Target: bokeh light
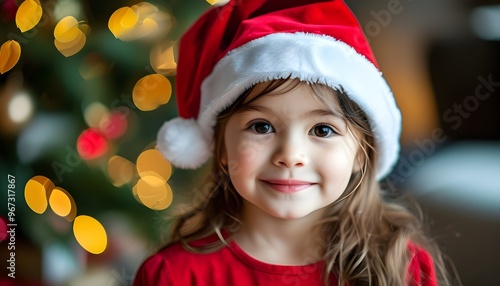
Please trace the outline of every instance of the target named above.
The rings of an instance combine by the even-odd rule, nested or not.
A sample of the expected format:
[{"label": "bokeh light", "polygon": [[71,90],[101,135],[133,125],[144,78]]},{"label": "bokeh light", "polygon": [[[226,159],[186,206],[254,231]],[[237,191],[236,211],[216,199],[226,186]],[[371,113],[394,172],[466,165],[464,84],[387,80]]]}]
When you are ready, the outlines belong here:
[{"label": "bokeh light", "polygon": [[15,20],[15,16],[18,9],[18,5],[15,0],[4,0],[0,5],[0,17],[2,17],[6,21],[10,22]]},{"label": "bokeh light", "polygon": [[132,181],[136,174],[136,168],[134,164],[128,160],[120,156],[116,155],[111,157],[108,161],[108,166],[107,171],[113,185],[119,187]]},{"label": "bokeh light", "polygon": [[84,46],[86,42],[86,36],[82,33],[78,35],[78,38],[71,42],[65,43],[66,42],[61,42],[56,39],[54,40],[54,44],[57,49],[63,56],[68,57],[69,57],[79,52]]},{"label": "bokeh light", "polygon": [[105,105],[100,102],[92,102],[85,107],[83,113],[86,124],[90,127],[98,128],[101,120],[105,116],[109,113],[108,109]]},{"label": "bokeh light", "polygon": [[159,74],[172,76],[176,74],[177,63],[176,63],[174,55],[174,46],[172,43],[168,43],[160,42],[153,47],[150,52],[150,63],[155,72]]},{"label": "bokeh light", "polygon": [[[80,23],[72,16],[67,16],[60,20],[57,24],[54,30],[54,38],[55,36],[54,44],[59,51],[66,57],[72,56],[80,51],[84,46],[86,42],[86,36],[84,32],[80,29]],[[85,30],[87,31],[88,25],[85,24]]]},{"label": "bokeh light", "polygon": [[77,140],[77,149],[79,156],[85,160],[90,160],[98,158],[106,154],[109,148],[109,144],[104,136],[98,129],[94,128],[90,128],[83,131],[80,135]]},{"label": "bokeh light", "polygon": [[33,104],[32,100],[30,96],[24,92],[19,92],[14,94],[10,100],[8,106],[8,111],[9,117],[12,122],[20,124],[26,122],[30,118],[33,113]]},{"label": "bokeh light", "polygon": [[7,222],[6,218],[0,215],[0,242],[5,240],[6,239],[8,235],[7,230],[8,232]]},{"label": "bokeh light", "polygon": [[41,19],[43,10],[39,0],[25,0],[19,7],[17,11],[15,20],[17,26],[23,33],[31,29],[37,25]]},{"label": "bokeh light", "polygon": [[48,199],[51,193],[55,187],[52,181],[46,177],[42,176],[35,176],[26,183],[24,193],[26,202],[31,209],[36,213],[40,214],[44,213],[47,208],[48,204]]},{"label": "bokeh light", "polygon": [[59,216],[63,217],[68,219],[68,221],[72,221],[76,212],[76,205],[72,196],[64,189],[59,187],[55,187],[51,193],[49,200],[49,204],[53,212]]},{"label": "bokeh light", "polygon": [[134,194],[136,194],[138,200],[147,207],[154,210],[163,210],[167,208],[171,204],[173,197],[172,191],[169,185],[161,178],[157,176],[144,176],[139,179],[137,183],[134,187]]},{"label": "bokeh light", "polygon": [[480,38],[484,40],[496,41],[500,41],[500,5],[487,5],[479,6],[473,9],[471,13],[471,22],[474,33]]},{"label": "bokeh light", "polygon": [[172,18],[170,14],[160,10],[152,4],[147,2],[141,2],[131,7],[123,7],[116,10],[110,17],[108,23],[108,27],[109,29],[115,37],[123,41],[129,41],[141,39],[151,39],[160,38],[166,35],[170,31],[172,23]]},{"label": "bokeh light", "polygon": [[158,150],[154,149],[150,149],[143,152],[138,156],[137,163],[137,170],[138,174],[142,177],[149,176],[157,176],[166,182],[170,178],[172,170],[172,166],[163,156]]},{"label": "bokeh light", "polygon": [[145,111],[149,111],[154,110],[160,106],[167,103],[170,99],[172,92],[172,87],[170,82],[165,76],[158,74],[152,74],[144,77],[139,80],[134,87],[133,92],[133,102],[140,110]]},{"label": "bokeh light", "polygon": [[2,44],[2,45],[0,49],[0,74],[3,74],[10,70],[16,65],[19,60],[21,53],[21,49],[20,45],[17,41],[13,40],[9,40]]},{"label": "bokeh light", "polygon": [[72,16],[67,16],[60,20],[55,27],[54,32],[54,37],[59,41],[64,43],[71,42],[78,38],[81,33],[82,33],[78,28],[78,21]]},{"label": "bokeh light", "polygon": [[137,23],[138,19],[138,15],[136,13],[132,8],[128,7],[122,7],[114,12],[109,19],[108,26],[110,30],[116,38],[119,38],[133,30],[133,29]]},{"label": "bokeh light", "polygon": [[164,210],[172,203],[173,195],[171,188],[167,182],[171,175],[172,171],[172,166],[157,149],[149,149],[144,151],[138,156],[136,164],[137,172],[140,177],[132,190],[134,197],[141,203],[147,207],[154,210]]},{"label": "bokeh light", "polygon": [[79,0],[58,0],[56,3],[50,4],[55,6],[52,12],[55,19],[59,20],[63,18],[68,15],[71,15],[78,18],[81,18],[83,13],[82,4]]},{"label": "bokeh light", "polygon": [[105,230],[101,223],[94,218],[86,215],[81,215],[76,217],[73,224],[73,232],[76,239],[79,244],[87,251],[94,254],[98,254],[103,253],[107,246],[107,235]]},{"label": "bokeh light", "polygon": [[128,124],[126,115],[123,112],[115,111],[109,113],[102,117],[99,123],[99,129],[103,134],[103,135],[109,139],[116,139],[122,136],[126,132]]}]

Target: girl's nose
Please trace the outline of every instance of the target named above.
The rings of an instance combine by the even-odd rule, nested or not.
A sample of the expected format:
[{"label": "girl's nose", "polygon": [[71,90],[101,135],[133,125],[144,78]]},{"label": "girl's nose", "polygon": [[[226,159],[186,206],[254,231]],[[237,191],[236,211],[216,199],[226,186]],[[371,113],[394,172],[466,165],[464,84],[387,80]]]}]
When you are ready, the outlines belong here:
[{"label": "girl's nose", "polygon": [[296,167],[301,167],[307,165],[308,161],[308,157],[306,155],[306,149],[305,142],[302,141],[305,139],[298,138],[301,136],[288,136],[276,143],[280,144],[277,147],[272,159],[274,165],[281,167],[289,168]]}]

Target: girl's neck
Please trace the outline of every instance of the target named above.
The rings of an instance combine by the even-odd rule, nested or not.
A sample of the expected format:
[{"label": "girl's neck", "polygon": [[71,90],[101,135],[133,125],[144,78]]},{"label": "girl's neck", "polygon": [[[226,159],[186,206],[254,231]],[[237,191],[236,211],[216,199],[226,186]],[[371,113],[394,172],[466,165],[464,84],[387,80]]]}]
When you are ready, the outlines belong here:
[{"label": "girl's neck", "polygon": [[233,237],[240,247],[251,256],[266,263],[284,265],[307,265],[322,260],[323,255],[325,250],[324,237],[320,232],[320,228],[314,225],[320,218],[321,213],[319,211],[302,218],[296,219],[283,219],[274,217],[264,212],[253,205],[249,204],[245,204],[242,219],[242,225],[239,231],[236,232]]}]

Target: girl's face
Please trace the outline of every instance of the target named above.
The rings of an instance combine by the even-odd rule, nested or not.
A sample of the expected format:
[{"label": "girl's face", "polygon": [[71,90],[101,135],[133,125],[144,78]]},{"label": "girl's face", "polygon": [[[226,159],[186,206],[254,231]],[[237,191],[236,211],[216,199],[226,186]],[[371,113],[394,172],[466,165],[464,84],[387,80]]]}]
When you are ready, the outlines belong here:
[{"label": "girl's face", "polygon": [[[304,84],[300,84],[293,89],[281,93],[282,87],[271,93],[263,96],[250,103],[228,119],[224,134],[225,152],[222,157],[222,162],[228,165],[230,178],[235,189],[243,198],[246,205],[251,204],[261,211],[277,218],[287,219],[302,218],[335,202],[343,193],[354,170],[360,169],[356,157],[358,145],[341,116],[334,113],[316,98],[311,88]],[[254,90],[258,90],[258,85]]]}]

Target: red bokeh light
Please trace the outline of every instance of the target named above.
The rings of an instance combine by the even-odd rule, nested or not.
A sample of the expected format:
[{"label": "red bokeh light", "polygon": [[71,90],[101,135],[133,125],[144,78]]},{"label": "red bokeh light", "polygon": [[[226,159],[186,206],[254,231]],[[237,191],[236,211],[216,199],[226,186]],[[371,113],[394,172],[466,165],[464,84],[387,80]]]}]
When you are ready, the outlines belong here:
[{"label": "red bokeh light", "polygon": [[104,155],[108,150],[108,143],[106,139],[102,133],[97,129],[93,128],[89,128],[81,133],[77,140],[77,150],[81,158],[85,160],[90,160],[98,158]]},{"label": "red bokeh light", "polygon": [[17,5],[15,0],[5,0],[1,5],[1,17],[6,21],[14,21],[15,19],[16,13],[19,7]]},{"label": "red bokeh light", "polygon": [[103,135],[110,139],[115,139],[120,137],[126,132],[128,124],[126,114],[122,112],[115,112],[108,113],[108,114],[102,118],[99,124],[99,128]]},{"label": "red bokeh light", "polygon": [[0,241],[2,241],[6,240],[7,236],[8,232],[7,234],[8,229],[7,224],[7,220],[2,216],[0,216]]}]

